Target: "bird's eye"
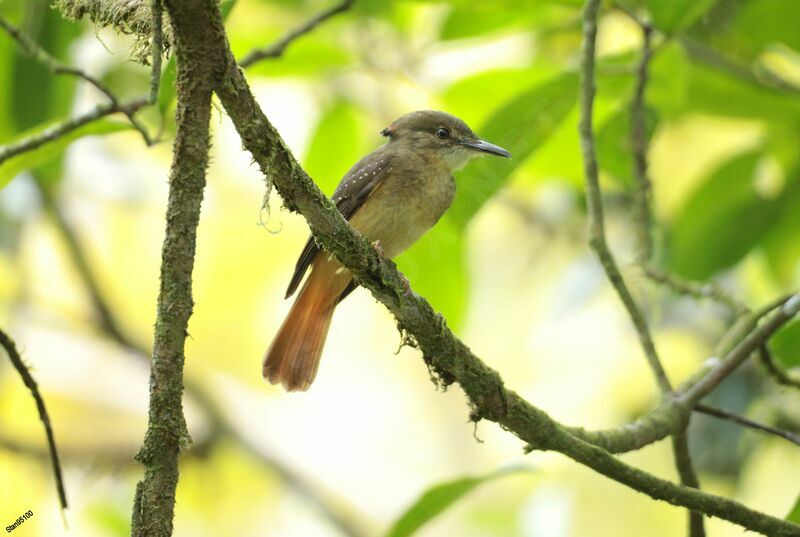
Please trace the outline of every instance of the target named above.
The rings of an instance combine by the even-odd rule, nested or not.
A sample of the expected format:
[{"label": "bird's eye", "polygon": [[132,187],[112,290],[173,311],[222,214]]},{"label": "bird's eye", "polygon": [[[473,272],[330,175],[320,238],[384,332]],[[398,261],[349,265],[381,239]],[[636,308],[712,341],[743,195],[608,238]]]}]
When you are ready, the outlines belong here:
[{"label": "bird's eye", "polygon": [[440,128],[436,130],[436,136],[440,139],[445,139],[449,137],[450,133],[448,129],[444,128]]}]

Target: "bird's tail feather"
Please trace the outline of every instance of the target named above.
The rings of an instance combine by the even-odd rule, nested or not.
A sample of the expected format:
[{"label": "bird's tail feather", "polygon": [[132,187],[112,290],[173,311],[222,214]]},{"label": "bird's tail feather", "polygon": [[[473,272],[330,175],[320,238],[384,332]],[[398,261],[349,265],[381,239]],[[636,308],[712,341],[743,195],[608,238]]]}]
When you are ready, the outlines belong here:
[{"label": "bird's tail feather", "polygon": [[313,272],[302,289],[264,358],[262,373],[265,379],[274,384],[280,383],[289,391],[304,391],[308,389],[316,375],[321,355],[336,303],[331,291],[324,278],[315,277]]}]

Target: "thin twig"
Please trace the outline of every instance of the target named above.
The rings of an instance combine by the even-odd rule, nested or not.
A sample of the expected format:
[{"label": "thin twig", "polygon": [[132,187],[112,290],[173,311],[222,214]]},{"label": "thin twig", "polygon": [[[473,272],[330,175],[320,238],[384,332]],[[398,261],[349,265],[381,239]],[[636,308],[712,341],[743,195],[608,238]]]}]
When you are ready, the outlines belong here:
[{"label": "thin twig", "polygon": [[700,379],[693,383],[679,395],[679,399],[693,406],[710,393],[754,352],[760,348],[778,329],[797,315],[800,310],[800,295],[794,295],[787,300],[759,326],[755,329],[748,332],[747,336],[740,340],[726,359],[712,361],[695,376]]},{"label": "thin twig", "polygon": [[151,60],[152,64],[151,69],[150,84],[150,88],[148,100],[150,104],[155,104],[158,97],[159,87],[161,78],[163,46],[163,11],[162,0],[151,0],[152,25],[151,52]]},{"label": "thin twig", "polygon": [[[642,42],[641,55],[636,71],[636,80],[634,94],[630,108],[630,140],[633,159],[633,173],[636,183],[634,198],[633,220],[638,242],[637,256],[641,264],[646,265],[650,263],[654,254],[653,241],[652,191],[648,170],[648,142],[646,124],[646,112],[645,93],[648,82],[649,66],[653,51],[651,45],[653,29],[649,24],[637,18],[631,12],[627,14],[638,23],[642,33]],[[682,485],[700,490],[700,482],[692,461],[689,447],[688,418],[683,427],[674,432],[671,441],[675,465]],[[695,510],[688,510],[688,537],[706,537],[702,512]]]},{"label": "thin twig", "polygon": [[132,108],[121,104],[116,96],[108,87],[95,77],[78,68],[64,64],[47,52],[8,21],[0,14],[0,25],[18,44],[25,53],[44,65],[55,74],[65,74],[77,77],[89,83],[105,95],[109,100],[111,105],[124,114],[137,131],[141,134],[148,147],[154,143],[147,131],[147,127],[135,117],[135,113],[138,108]]},{"label": "thin twig", "polygon": [[766,343],[759,348],[759,356],[762,363],[765,367],[770,375],[774,378],[777,383],[785,386],[789,386],[800,389],[800,378],[794,377],[787,373],[775,360]]},{"label": "thin twig", "polygon": [[301,25],[288,33],[269,46],[251,51],[242,60],[238,62],[241,67],[246,68],[263,59],[280,57],[291,43],[298,38],[310,32],[320,24],[330,18],[338,14],[349,10],[355,0],[343,0],[338,4],[317,14]]},{"label": "thin twig", "polygon": [[141,98],[129,102],[120,104],[110,103],[99,105],[92,110],[80,116],[62,121],[37,133],[11,144],[0,147],[0,164],[12,157],[37,148],[55,140],[83,126],[118,112],[131,113],[147,105],[147,98]]},{"label": "thin twig", "polygon": [[599,184],[598,169],[593,128],[593,113],[595,89],[594,75],[595,57],[595,45],[597,30],[596,18],[592,19],[590,10],[598,8],[595,1],[589,0],[586,5],[586,14],[584,18],[584,36],[581,67],[581,94],[579,132],[584,164],[584,174],[589,223],[589,243],[599,259],[609,280],[623,303],[635,327],[650,367],[662,392],[669,393],[672,388],[658,356],[642,309],[636,302],[626,284],[606,241],[602,196]]},{"label": "thin twig", "polygon": [[34,398],[40,418],[43,424],[46,434],[50,458],[60,503],[62,510],[67,509],[68,505],[59,457],[49,415],[35,380],[19,355],[14,342],[4,331],[0,330],[0,344],[5,350],[10,360]]},{"label": "thin twig", "polygon": [[647,154],[648,148],[645,108],[645,92],[648,81],[649,64],[652,52],[651,48],[652,28],[648,25],[642,25],[642,49],[641,56],[636,73],[636,83],[630,111],[631,131],[631,144],[634,166],[634,175],[636,183],[634,210],[634,219],[639,241],[639,259],[644,263],[650,262],[653,255],[653,248],[652,227],[653,223],[651,203],[651,182],[648,176]]},{"label": "thin twig", "polygon": [[771,426],[760,423],[740,415],[715,407],[703,404],[699,404],[695,406],[694,410],[698,412],[722,419],[734,422],[745,427],[760,431],[777,436],[795,444],[800,446],[800,435]]},{"label": "thin twig", "polygon": [[697,299],[711,299],[723,305],[734,313],[738,315],[744,314],[750,311],[748,306],[716,283],[712,282],[707,283],[688,280],[679,277],[674,274],[666,272],[655,266],[651,265],[645,265],[644,270],[645,274],[652,280],[658,283],[672,288],[675,292],[693,297]]}]

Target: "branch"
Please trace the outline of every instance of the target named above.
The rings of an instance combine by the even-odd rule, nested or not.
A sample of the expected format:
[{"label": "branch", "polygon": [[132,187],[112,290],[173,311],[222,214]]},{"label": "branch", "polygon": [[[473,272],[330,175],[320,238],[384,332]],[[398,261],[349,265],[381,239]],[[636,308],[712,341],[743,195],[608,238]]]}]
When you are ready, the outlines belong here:
[{"label": "branch", "polygon": [[38,45],[0,15],[0,25],[18,44],[24,52],[56,74],[66,74],[80,78],[89,83],[103,93],[109,100],[111,105],[116,107],[118,111],[124,113],[132,125],[142,136],[147,146],[151,146],[154,142],[150,137],[145,126],[135,117],[135,113],[138,108],[132,108],[120,105],[119,101],[110,89],[99,80],[80,69],[62,63]]},{"label": "branch", "polygon": [[760,431],[777,436],[795,444],[800,446],[800,435],[774,427],[757,422],[743,416],[718,408],[702,404],[698,404],[695,408],[696,411],[711,416],[736,423],[745,427]]},{"label": "branch", "polygon": [[767,345],[765,344],[759,348],[759,356],[761,361],[769,373],[779,384],[796,388],[800,388],[800,378],[794,377],[784,370],[775,360]]},{"label": "branch", "polygon": [[[646,127],[645,102],[645,93],[648,81],[649,63],[652,55],[651,42],[653,30],[649,24],[638,22],[642,32],[642,47],[641,56],[636,72],[636,83],[630,111],[630,127],[636,189],[634,195],[633,219],[638,237],[639,259],[643,264],[649,263],[653,256],[653,239],[652,192],[651,183],[648,173],[648,143]],[[700,488],[699,479],[693,465],[689,448],[688,429],[689,420],[687,418],[686,427],[673,433],[672,438],[672,447],[676,467],[682,484],[696,489]],[[702,513],[695,511],[689,511],[688,517],[689,537],[706,537]],[[662,392],[668,393],[669,383],[667,380],[662,386]],[[592,136],[589,142],[594,144],[593,133],[589,132]],[[654,355],[653,359],[658,363],[658,358]]]},{"label": "branch", "polygon": [[652,265],[646,265],[644,268],[645,274],[652,280],[658,283],[672,288],[675,292],[693,297],[697,299],[711,299],[731,310],[734,314],[741,315],[750,311],[749,307],[720,286],[712,282],[711,283],[697,282],[683,279],[673,274],[668,273]]},{"label": "branch", "polygon": [[254,50],[247,54],[239,63],[244,69],[263,59],[280,57],[291,43],[300,37],[310,32],[320,24],[330,18],[351,8],[355,0],[343,0],[338,4],[330,8],[319,13],[300,26],[289,32],[272,44],[266,47]]},{"label": "branch", "polygon": [[630,112],[631,128],[631,145],[633,156],[636,185],[634,211],[634,222],[638,233],[639,245],[639,258],[643,261],[648,262],[652,259],[653,251],[652,226],[653,222],[651,204],[651,182],[648,176],[648,167],[647,160],[648,144],[646,128],[645,103],[645,92],[648,80],[649,63],[652,55],[651,45],[652,29],[649,25],[642,24],[642,51],[636,74],[636,84]]},{"label": "branch", "polygon": [[40,419],[44,427],[47,439],[49,454],[54,475],[61,508],[63,510],[67,509],[68,505],[63,479],[62,471],[50,420],[43,398],[39,392],[38,385],[19,355],[14,342],[4,331],[0,330],[0,344],[5,350],[12,364],[19,374],[35,400]]},{"label": "branch", "polygon": [[77,117],[60,122],[40,132],[8,145],[0,147],[0,164],[14,156],[36,149],[61,137],[83,126],[118,112],[131,113],[148,104],[146,98],[141,98],[126,103],[118,104],[111,103],[99,105],[89,112]]},{"label": "branch", "polygon": [[197,231],[208,163],[210,119],[212,88],[225,65],[225,57],[209,44],[215,41],[208,36],[215,33],[224,39],[224,29],[207,24],[208,13],[219,12],[215,0],[200,3],[189,0],[172,0],[166,4],[171,17],[175,39],[174,47],[176,58],[177,128],[170,174],[165,236],[162,251],[161,274],[156,316],[150,384],[149,421],[143,444],[135,458],[144,465],[144,479],[137,484],[132,517],[131,534],[135,537],[167,536],[172,535],[179,451],[190,443],[182,408],[184,347],[188,324],[193,308],[192,283]]},{"label": "branch", "polygon": [[[391,261],[380,259],[370,244],[347,223],[329,199],[325,197],[296,161],[277,132],[258,105],[243,76],[231,55],[226,78],[216,89],[221,101],[248,150],[267,177],[273,181],[287,208],[301,213],[307,220],[314,235],[325,249],[330,252],[354,274],[355,278],[393,313],[400,328],[413,336],[431,370],[443,384],[459,382],[472,406],[474,419],[490,419],[537,449],[557,451],[615,480],[657,499],[719,517],[770,536],[800,536],[800,526],[751,510],[737,502],[671,483],[629,466],[602,449],[575,436],[545,413],[505,387],[499,374],[484,363],[447,328],[445,320],[437,314],[425,299],[407,291],[402,278]],[[665,416],[681,425],[680,411]],[[681,402],[667,401],[664,405],[681,407]],[[217,46],[226,47],[223,40]]]},{"label": "branch", "polygon": [[589,221],[589,243],[599,259],[608,278],[624,305],[633,323],[651,369],[662,392],[667,393],[671,391],[671,385],[658,357],[643,311],[634,299],[626,284],[606,241],[603,206],[598,174],[598,166],[594,141],[593,125],[595,52],[595,45],[597,30],[596,20],[599,2],[595,0],[588,0],[584,11],[583,48],[581,67],[581,97],[579,131],[584,164],[584,174],[587,206]]}]

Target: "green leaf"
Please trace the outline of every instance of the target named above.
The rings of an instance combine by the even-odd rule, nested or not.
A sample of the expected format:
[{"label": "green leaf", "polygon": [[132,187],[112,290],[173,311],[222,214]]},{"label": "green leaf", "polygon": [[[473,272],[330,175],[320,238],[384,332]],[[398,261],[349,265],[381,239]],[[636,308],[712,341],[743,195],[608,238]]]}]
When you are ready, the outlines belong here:
[{"label": "green leaf", "polygon": [[497,9],[495,5],[477,3],[477,4],[452,10],[443,23],[440,36],[442,40],[458,39],[472,37],[511,27],[518,27],[521,21],[519,13],[512,10]]},{"label": "green leaf", "polygon": [[775,277],[782,285],[791,286],[795,278],[800,276],[800,231],[800,191],[796,187],[795,190],[775,224],[763,241],[763,247],[770,269]]},{"label": "green leaf", "polygon": [[460,175],[456,199],[446,216],[454,222],[457,227],[464,227],[488,199],[504,185],[515,169],[553,133],[576,102],[578,83],[577,74],[565,73],[548,82],[523,92],[494,113],[484,125],[477,131],[479,136],[508,150],[512,155],[511,160],[492,157],[481,158],[469,165]]},{"label": "green leaf", "polygon": [[645,3],[656,27],[666,33],[672,33],[682,29],[687,28],[696,22],[710,10],[717,2],[717,0],[646,0]]},{"label": "green leaf", "polygon": [[336,186],[344,175],[366,152],[364,131],[359,108],[344,101],[339,101],[324,112],[318,124],[302,163],[304,168],[325,194],[331,195]]},{"label": "green leaf", "polygon": [[530,471],[527,467],[514,467],[503,469],[481,476],[462,478],[436,485],[428,489],[393,525],[386,537],[407,537],[413,535],[418,529],[443,512],[461,498],[483,483],[502,477],[523,471]]},{"label": "green leaf", "polygon": [[788,521],[800,524],[800,497],[799,495],[794,505],[789,513],[786,518]]},{"label": "green leaf", "polygon": [[795,319],[782,327],[770,340],[771,348],[776,359],[786,368],[800,367],[800,319]]},{"label": "green leaf", "polygon": [[762,238],[781,213],[780,208],[785,199],[765,199],[756,192],[754,185],[760,157],[760,151],[750,151],[738,155],[725,162],[710,175],[690,197],[674,219],[669,245],[669,263],[674,271],[685,277],[702,280],[723,269],[731,266],[745,256]]},{"label": "green leaf", "polygon": [[[630,105],[626,102],[622,108],[607,120],[598,130],[596,143],[599,165],[625,186],[632,186],[634,182],[632,149],[631,142],[631,122]],[[646,134],[647,140],[651,139],[655,130],[657,121],[657,114],[654,109],[648,107],[645,111]]]},{"label": "green leaf", "polygon": [[[60,156],[67,147],[74,141],[85,136],[94,135],[103,135],[130,129],[130,124],[108,119],[103,119],[85,125],[55,140],[33,150],[20,154],[5,161],[0,166],[0,188],[2,188],[21,171],[33,169],[45,164]],[[23,133],[9,143],[13,143],[44,130],[48,126],[40,126]]]},{"label": "green leaf", "polygon": [[463,321],[469,298],[469,279],[466,267],[464,234],[444,218],[408,250],[395,259],[399,268],[412,284],[414,291],[427,299],[437,311],[445,317],[451,329],[458,331]]}]

